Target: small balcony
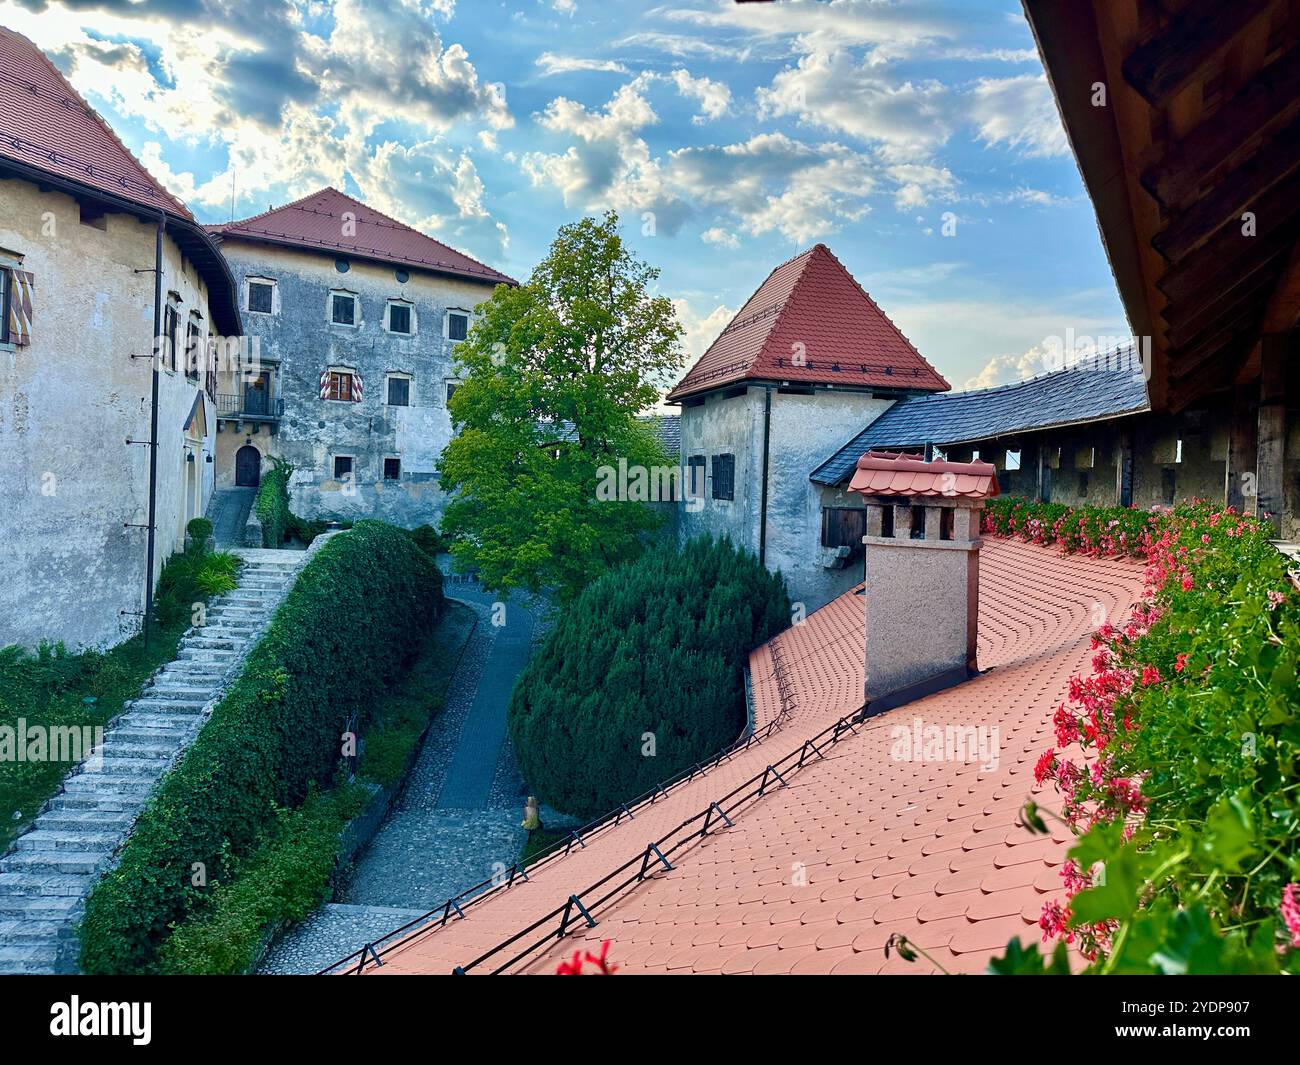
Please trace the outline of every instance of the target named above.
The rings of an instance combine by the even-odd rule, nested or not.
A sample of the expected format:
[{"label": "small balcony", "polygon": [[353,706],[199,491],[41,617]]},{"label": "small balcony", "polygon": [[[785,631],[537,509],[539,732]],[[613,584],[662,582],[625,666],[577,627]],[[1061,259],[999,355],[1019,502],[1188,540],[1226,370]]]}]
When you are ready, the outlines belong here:
[{"label": "small balcony", "polygon": [[232,394],[217,394],[216,399],[217,414],[219,418],[259,422],[276,422],[282,417],[284,410],[284,399],[272,399],[265,388],[248,387],[242,393]]}]

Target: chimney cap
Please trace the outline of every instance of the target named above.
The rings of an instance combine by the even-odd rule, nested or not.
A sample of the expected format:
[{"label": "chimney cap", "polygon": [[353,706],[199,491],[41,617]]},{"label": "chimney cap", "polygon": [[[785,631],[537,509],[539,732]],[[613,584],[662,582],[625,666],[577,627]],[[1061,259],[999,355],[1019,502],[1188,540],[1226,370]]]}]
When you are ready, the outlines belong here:
[{"label": "chimney cap", "polygon": [[981,500],[997,496],[1000,492],[994,465],[981,461],[962,463],[944,460],[927,462],[919,456],[900,452],[868,451],[858,461],[848,490],[871,496],[884,496]]}]

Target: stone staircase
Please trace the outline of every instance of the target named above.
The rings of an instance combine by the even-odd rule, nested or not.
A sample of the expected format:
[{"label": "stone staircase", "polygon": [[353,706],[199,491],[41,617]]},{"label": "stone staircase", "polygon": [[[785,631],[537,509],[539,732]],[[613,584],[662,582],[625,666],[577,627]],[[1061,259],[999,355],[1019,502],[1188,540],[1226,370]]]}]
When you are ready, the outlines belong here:
[{"label": "stone staircase", "polygon": [[205,627],[191,629],[180,642],[177,658],[161,668],[105,730],[102,751],[73,770],[50,801],[0,863],[0,974],[74,972],[77,949],[75,927],[94,882],[109,866],[154,787],[198,733],[282,599],[306,555],[299,551],[249,549],[236,551],[244,560],[237,588],[209,603]]}]

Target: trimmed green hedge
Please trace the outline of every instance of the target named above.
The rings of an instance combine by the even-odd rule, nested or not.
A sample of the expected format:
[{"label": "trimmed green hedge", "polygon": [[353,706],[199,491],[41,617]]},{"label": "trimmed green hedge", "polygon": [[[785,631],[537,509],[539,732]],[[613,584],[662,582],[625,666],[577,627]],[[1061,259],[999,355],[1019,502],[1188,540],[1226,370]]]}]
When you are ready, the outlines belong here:
[{"label": "trimmed green hedge", "polygon": [[293,520],[290,512],[288,485],[293,468],[288,462],[272,457],[272,468],[263,478],[255,502],[255,513],[262,525],[263,547],[277,548],[283,543],[286,531]]},{"label": "trimmed green hedge", "polygon": [[[602,814],[735,741],[745,725],[743,670],[749,650],[790,624],[790,603],[783,577],[768,573],[751,554],[735,549],[730,542],[696,538],[680,548],[667,544],[597,579],[566,609],[516,684],[509,709],[509,727],[523,774],[537,794],[557,809],[586,817]],[[644,755],[645,733],[653,733],[654,757]]]},{"label": "trimmed green hedge", "polygon": [[[441,573],[402,530],[369,520],[327,543],[303,570],[231,688],[177,768],[170,773],[142,813],[116,867],[94,888],[80,928],[82,970],[87,973],[132,973],[157,971],[157,950],[173,923],[181,920],[257,846],[282,809],[296,809],[314,784],[329,787],[339,773],[342,733],[362,730],[377,697],[395,683],[443,609]],[[193,884],[200,862],[207,887]]]}]

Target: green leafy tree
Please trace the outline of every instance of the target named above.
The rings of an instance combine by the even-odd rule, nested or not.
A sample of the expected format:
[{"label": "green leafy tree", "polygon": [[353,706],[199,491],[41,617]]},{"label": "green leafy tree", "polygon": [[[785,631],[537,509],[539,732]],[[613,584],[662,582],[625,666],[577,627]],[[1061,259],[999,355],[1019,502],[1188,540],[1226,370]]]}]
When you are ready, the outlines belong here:
[{"label": "green leafy tree", "polygon": [[661,515],[640,501],[599,501],[597,491],[601,468],[668,466],[651,428],[636,417],[656,402],[661,389],[682,366],[681,329],[669,299],[651,293],[659,272],[638,259],[624,244],[613,212],[600,221],[587,218],[561,229],[547,256],[519,287],[499,286],[479,311],[478,321],[456,355],[465,378],[448,405],[459,431],[441,459],[443,489],[454,492],[441,531],[453,538],[452,553],[460,566],[476,568],[488,589],[552,590],[569,600],[594,577],[641,553],[642,535],[660,523]]}]

